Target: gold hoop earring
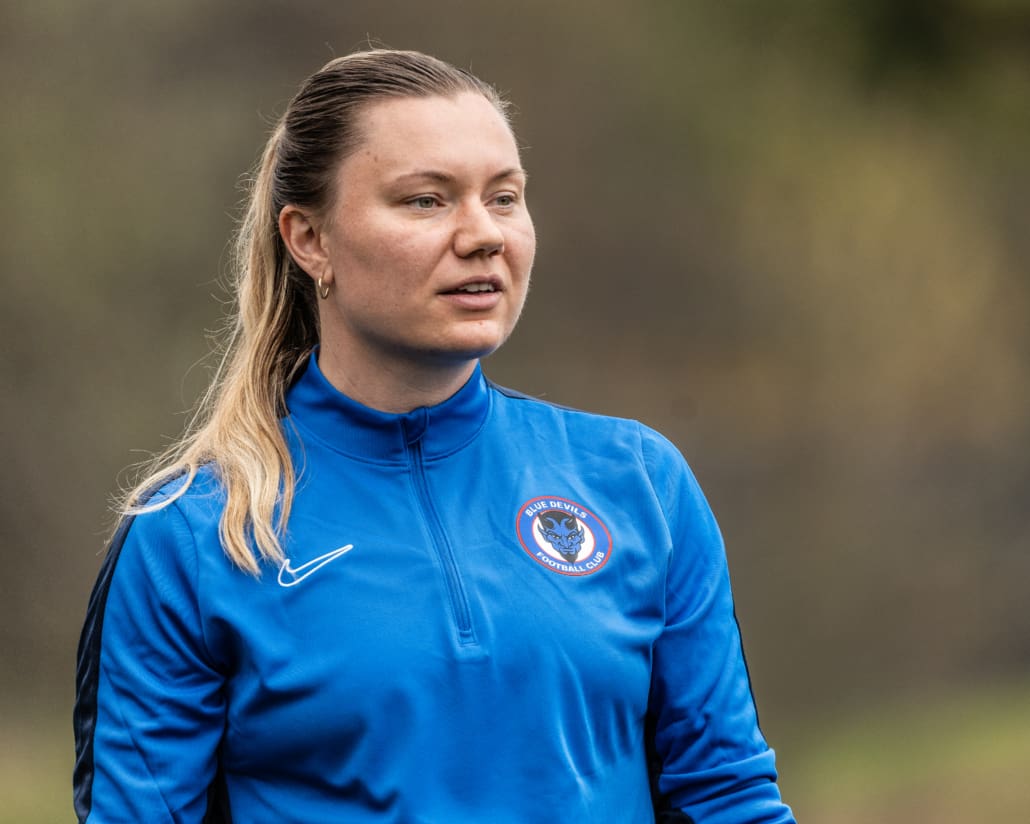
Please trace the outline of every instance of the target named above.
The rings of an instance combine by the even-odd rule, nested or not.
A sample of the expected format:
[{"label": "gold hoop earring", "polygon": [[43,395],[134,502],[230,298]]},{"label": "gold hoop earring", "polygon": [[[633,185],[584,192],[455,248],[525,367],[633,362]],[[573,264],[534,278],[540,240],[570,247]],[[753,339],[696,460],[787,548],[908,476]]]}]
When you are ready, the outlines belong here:
[{"label": "gold hoop earring", "polygon": [[318,293],[321,299],[327,299],[330,291],[330,285],[324,285],[323,280],[323,276],[319,276],[317,283],[317,287]]}]

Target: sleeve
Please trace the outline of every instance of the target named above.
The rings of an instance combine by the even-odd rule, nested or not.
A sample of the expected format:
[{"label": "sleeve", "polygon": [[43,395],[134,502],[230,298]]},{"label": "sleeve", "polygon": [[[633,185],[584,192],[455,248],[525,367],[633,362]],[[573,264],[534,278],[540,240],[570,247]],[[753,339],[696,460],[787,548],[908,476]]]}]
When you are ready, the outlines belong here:
[{"label": "sleeve", "polygon": [[713,515],[691,471],[676,448],[663,437],[645,428],[643,438],[644,456],[656,495],[665,513],[671,546],[666,583],[664,628],[654,647],[648,723],[656,805],[661,821],[707,824],[795,824],[792,812],[782,803],[776,781],[774,756],[760,730],[734,608],[722,538]]},{"label": "sleeve", "polygon": [[226,724],[222,680],[205,643],[198,604],[196,551],[191,529],[175,503],[123,522],[109,549],[91,597],[79,646],[74,719],[76,750],[74,797],[79,824],[202,822],[208,810],[208,792],[215,778],[218,747]]}]

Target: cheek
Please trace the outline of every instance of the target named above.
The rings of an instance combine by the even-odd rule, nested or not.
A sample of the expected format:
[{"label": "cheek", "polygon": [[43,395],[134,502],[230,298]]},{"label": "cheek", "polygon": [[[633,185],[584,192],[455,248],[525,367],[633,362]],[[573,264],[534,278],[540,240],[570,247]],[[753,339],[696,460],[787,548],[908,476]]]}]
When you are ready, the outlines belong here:
[{"label": "cheek", "polygon": [[410,231],[376,231],[376,227],[371,227],[357,236],[353,236],[346,245],[345,253],[341,257],[344,277],[350,267],[364,272],[366,278],[384,284],[416,280],[424,270],[431,267],[435,260],[436,248],[431,239]]},{"label": "cheek", "polygon": [[511,245],[511,255],[513,263],[519,272],[527,281],[535,258],[536,240],[533,224],[527,220],[526,225],[512,234]]}]

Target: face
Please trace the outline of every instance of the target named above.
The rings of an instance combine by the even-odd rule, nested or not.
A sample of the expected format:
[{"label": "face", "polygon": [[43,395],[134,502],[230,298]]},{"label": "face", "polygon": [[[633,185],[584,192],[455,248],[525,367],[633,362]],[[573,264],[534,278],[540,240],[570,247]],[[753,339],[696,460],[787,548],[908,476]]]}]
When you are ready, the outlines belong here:
[{"label": "face", "polygon": [[319,301],[323,357],[330,356],[343,371],[451,368],[470,372],[475,360],[496,350],[512,331],[524,303],[535,250],[535,232],[525,203],[525,177],[512,133],[493,105],[479,94],[464,93],[454,97],[401,98],[375,103],[362,113],[360,147],[341,162],[336,176],[334,201],[317,232],[322,270],[308,272],[330,286],[329,298]]}]

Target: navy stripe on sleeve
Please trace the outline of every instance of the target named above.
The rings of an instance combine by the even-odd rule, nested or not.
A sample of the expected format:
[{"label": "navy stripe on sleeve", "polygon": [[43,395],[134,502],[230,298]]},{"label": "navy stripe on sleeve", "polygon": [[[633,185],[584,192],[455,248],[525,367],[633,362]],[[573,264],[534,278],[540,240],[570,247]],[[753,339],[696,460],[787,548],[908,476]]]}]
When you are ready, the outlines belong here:
[{"label": "navy stripe on sleeve", "polygon": [[99,680],[101,645],[105,608],[112,578],[126,536],[134,518],[129,516],[121,522],[113,538],[91,594],[77,651],[76,696],[73,714],[76,759],[73,773],[74,805],[79,824],[84,823],[92,808],[92,789],[94,774],[93,744],[97,717],[97,699]]},{"label": "navy stripe on sleeve", "polygon": [[[98,710],[98,695],[101,647],[105,610],[112,579],[124,543],[135,516],[123,519],[113,537],[90,597],[77,652],[76,691],[73,719],[76,758],[73,775],[74,805],[79,824],[84,824],[92,809],[93,801],[92,794],[94,775],[94,739]],[[208,791],[208,809],[202,824],[233,824],[224,774],[220,766]]]}]

